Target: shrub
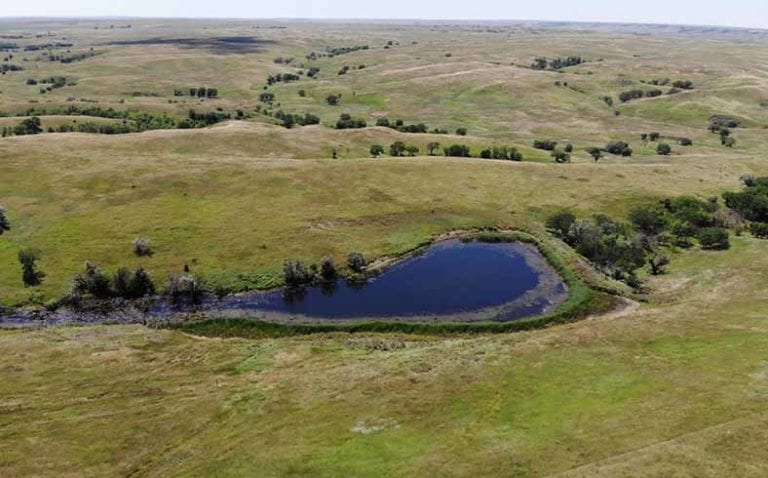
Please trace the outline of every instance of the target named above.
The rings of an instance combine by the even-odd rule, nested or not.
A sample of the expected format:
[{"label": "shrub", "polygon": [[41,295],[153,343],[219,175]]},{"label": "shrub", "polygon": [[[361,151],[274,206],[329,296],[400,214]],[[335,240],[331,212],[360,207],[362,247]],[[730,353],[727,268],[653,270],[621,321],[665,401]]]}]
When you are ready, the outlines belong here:
[{"label": "shrub", "polygon": [[75,297],[81,297],[85,295],[89,295],[97,299],[104,299],[112,297],[112,292],[110,279],[103,273],[98,268],[94,263],[87,262],[85,272],[74,277],[71,288],[71,295]]},{"label": "shrub", "polygon": [[336,95],[330,95],[326,97],[326,101],[328,105],[335,106],[339,104],[340,100],[340,96]]},{"label": "shrub", "polygon": [[634,99],[642,98],[644,95],[644,91],[636,89],[634,90],[627,91],[619,94],[619,98],[622,103],[625,103]]},{"label": "shrub", "polygon": [[570,162],[570,155],[566,152],[558,148],[557,148],[551,152],[551,155],[557,163],[566,163]]},{"label": "shrub", "polygon": [[264,92],[259,95],[259,97],[260,101],[264,103],[270,103],[274,102],[275,98],[275,94],[270,92]]},{"label": "shrub", "polygon": [[306,91],[304,89],[300,89],[298,92],[298,95],[303,98],[304,97],[306,97]]},{"label": "shrub", "polygon": [[669,224],[666,216],[664,210],[656,206],[650,207],[635,207],[630,211],[629,216],[631,223],[635,226],[637,230],[643,233],[654,236],[660,234],[666,230]]},{"label": "shrub", "polygon": [[43,130],[40,118],[36,116],[32,116],[34,117],[23,119],[20,124],[14,128],[14,134],[19,135],[35,135],[43,132]]},{"label": "shrub", "polygon": [[632,155],[633,151],[626,142],[620,141],[613,142],[609,142],[604,149],[607,152],[611,154],[625,156],[623,157],[628,157]]},{"label": "shrub", "polygon": [[285,260],[283,267],[283,271],[284,281],[288,287],[299,287],[311,283],[314,279],[314,274],[309,270],[306,267],[301,261],[297,261]]},{"label": "shrub", "polygon": [[9,220],[7,217],[5,208],[2,206],[0,206],[0,236],[4,234],[4,232],[11,230],[11,225]]},{"label": "shrub", "polygon": [[340,119],[336,122],[336,129],[358,129],[367,127],[367,123],[365,120],[357,118],[352,118],[351,115],[345,113],[340,115]]},{"label": "shrub", "polygon": [[570,230],[576,219],[575,215],[569,211],[560,211],[550,216],[546,222],[546,227],[559,238],[564,239],[568,236]]},{"label": "shrub", "polygon": [[22,277],[25,287],[39,286],[45,276],[46,275],[37,269],[37,262],[40,258],[40,253],[36,250],[27,248],[19,251],[18,258],[22,268]]},{"label": "shrub", "polygon": [[171,275],[169,278],[168,286],[165,292],[170,297],[173,302],[177,302],[186,300],[194,304],[199,303],[205,295],[206,291],[205,284],[200,278],[188,273],[178,275]]},{"label": "shrub", "polygon": [[595,162],[596,162],[603,158],[603,153],[601,148],[595,147],[591,147],[587,149],[587,152],[591,155]]},{"label": "shrub", "polygon": [[549,151],[553,151],[556,147],[558,143],[556,141],[548,140],[534,140],[533,145],[534,148],[537,149]]},{"label": "shrub", "polygon": [[665,143],[659,143],[656,148],[659,155],[663,155],[666,156],[671,154],[672,150],[671,146]]},{"label": "shrub", "polygon": [[367,261],[363,255],[363,254],[356,252],[351,252],[347,257],[347,265],[349,269],[356,273],[362,273],[367,264]]},{"label": "shrub", "polygon": [[689,138],[682,137],[677,139],[678,144],[682,146],[691,146],[693,145],[693,141]]},{"label": "shrub", "polygon": [[758,222],[750,224],[750,228],[749,228],[752,235],[757,238],[764,239],[768,239],[768,223],[756,223]]},{"label": "shrub", "polygon": [[322,258],[320,265],[320,276],[322,280],[328,282],[333,281],[337,279],[338,273],[334,262],[331,257],[327,257]]},{"label": "shrub", "polygon": [[438,154],[440,149],[440,143],[438,142],[429,142],[427,145],[427,154],[430,156],[434,156]]},{"label": "shrub", "polygon": [[390,155],[394,157],[399,157],[404,156],[406,151],[407,147],[404,143],[400,141],[396,141],[390,145]]},{"label": "shrub", "polygon": [[463,127],[459,127],[456,131],[456,135],[462,136],[466,136],[468,131],[467,132],[467,128]]},{"label": "shrub", "polygon": [[151,256],[153,253],[151,245],[151,241],[149,239],[137,237],[133,241],[133,251],[136,256],[143,257]]},{"label": "shrub", "polygon": [[370,148],[370,152],[371,156],[375,158],[380,156],[384,154],[385,151],[383,146],[379,144],[372,144]]},{"label": "shrub", "polygon": [[445,156],[454,157],[469,157],[471,156],[469,147],[465,145],[461,144],[455,144],[444,148]]},{"label": "shrub", "polygon": [[652,275],[659,275],[665,273],[665,268],[670,262],[669,257],[663,254],[657,253],[653,253],[648,257],[648,262],[650,269]]},{"label": "shrub", "polygon": [[112,287],[116,296],[127,299],[136,299],[154,295],[156,291],[155,286],[149,274],[143,268],[139,268],[133,272],[126,268],[120,268],[115,273],[112,280]]},{"label": "shrub", "polygon": [[573,145],[571,143],[567,143],[564,148],[564,151],[567,153],[572,153],[573,149]]},{"label": "shrub", "polygon": [[710,227],[706,228],[700,229],[697,235],[702,249],[709,250],[725,250],[730,247],[728,230],[718,227]]},{"label": "shrub", "polygon": [[389,122],[388,118],[378,118],[376,121],[376,126],[381,127],[390,127],[390,120]]}]

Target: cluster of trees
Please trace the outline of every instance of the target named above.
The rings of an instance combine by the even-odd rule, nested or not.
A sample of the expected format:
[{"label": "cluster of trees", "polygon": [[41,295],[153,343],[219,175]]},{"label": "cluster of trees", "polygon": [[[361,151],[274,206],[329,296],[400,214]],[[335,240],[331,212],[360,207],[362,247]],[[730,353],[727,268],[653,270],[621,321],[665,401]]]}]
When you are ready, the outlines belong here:
[{"label": "cluster of trees", "polygon": [[4,127],[2,130],[2,136],[4,137],[14,135],[20,136],[27,135],[35,135],[43,132],[42,123],[39,117],[35,116],[33,117],[24,119],[16,126],[12,128]]},{"label": "cluster of trees", "polygon": [[629,144],[625,142],[621,141],[613,141],[606,144],[604,151],[610,154],[623,156],[628,157],[632,155],[633,151]]},{"label": "cluster of trees", "polygon": [[316,78],[320,71],[320,68],[314,67],[310,67],[305,75],[309,78]]},{"label": "cluster of trees", "polygon": [[672,81],[668,78],[661,79],[655,79],[646,81],[641,79],[641,83],[644,83],[656,86],[666,86],[671,84],[673,89],[682,90],[691,90],[695,88],[695,86],[693,82],[689,80],[678,80]]},{"label": "cluster of trees", "polygon": [[100,270],[96,264],[87,261],[85,271],[76,275],[72,282],[70,294],[73,299],[91,298],[100,300],[116,298],[130,299],[132,300],[155,295],[156,291],[155,285],[147,271],[140,267],[132,271],[126,268],[119,268],[111,277]]},{"label": "cluster of trees", "polygon": [[25,69],[24,68],[18,65],[5,63],[1,63],[3,64],[0,64],[0,72],[1,74],[5,74],[8,72],[15,72],[22,71]]},{"label": "cluster of trees", "polygon": [[80,53],[64,55],[50,53],[46,55],[47,60],[53,62],[59,62],[63,64],[68,64],[77,62],[82,61],[95,56],[97,54],[93,51]]},{"label": "cluster of trees", "polygon": [[741,180],[745,187],[744,191],[738,192],[728,192],[723,195],[726,206],[737,213],[744,220],[749,222],[749,228],[754,236],[764,239],[768,239],[768,177],[756,177],[750,174],[742,175]]},{"label": "cluster of trees", "polygon": [[717,131],[720,137],[721,145],[728,147],[734,147],[736,143],[736,139],[732,136],[730,128],[725,127],[720,127]]},{"label": "cluster of trees", "polygon": [[326,56],[331,57],[352,53],[357,51],[368,50],[370,45],[357,45],[359,46],[344,47],[326,48]]},{"label": "cluster of trees", "polygon": [[541,70],[551,69],[549,70],[559,70],[566,67],[575,66],[584,63],[586,60],[579,56],[570,56],[562,58],[554,58],[550,59],[545,57],[539,57],[535,58],[534,63],[530,66],[534,69]]},{"label": "cluster of trees", "polygon": [[314,114],[306,113],[304,115],[298,114],[285,113],[281,109],[275,113],[274,117],[280,121],[284,127],[290,129],[297,125],[301,126],[312,125],[320,124],[320,118]]},{"label": "cluster of trees", "polygon": [[[101,124],[89,121],[81,123],[63,124],[56,128],[50,127],[47,132],[74,132],[108,134],[122,134],[161,129],[186,129],[201,128],[227,120],[231,118],[231,114],[221,111],[198,112],[193,109],[188,112],[188,116],[179,121],[164,114],[156,114],[134,111],[120,111],[111,109],[91,108],[81,108],[71,105],[64,109],[55,110],[57,114],[77,116],[81,115],[123,120],[121,122]],[[16,127],[5,127],[0,130],[3,136],[40,134],[44,131],[40,118],[36,115],[23,120]],[[44,109],[30,109],[27,113],[48,112]]]},{"label": "cluster of trees", "polygon": [[365,120],[358,118],[353,118],[350,114],[344,113],[340,115],[340,117],[336,124],[336,129],[356,129],[363,128],[367,127],[367,123]]},{"label": "cluster of trees", "polygon": [[669,256],[663,252],[673,246],[687,248],[697,243],[703,249],[720,250],[729,248],[729,232],[724,226],[727,216],[720,207],[716,199],[702,200],[689,195],[668,199],[654,205],[636,207],[630,210],[627,222],[616,221],[604,215],[598,215],[588,218],[579,219],[570,211],[559,212],[549,217],[546,224],[548,229],[593,263],[597,268],[613,278],[624,281],[635,288],[641,286],[636,272],[647,265],[652,275],[661,274],[669,263]]},{"label": "cluster of trees", "polygon": [[48,85],[48,86],[40,88],[40,93],[44,94],[51,91],[55,89],[62,88],[66,86],[73,86],[77,83],[72,82],[68,82],[66,77],[60,76],[56,76],[36,81],[33,79],[28,79],[26,83],[28,85],[34,85],[39,84]]},{"label": "cluster of trees", "polygon": [[57,42],[53,43],[38,44],[30,45],[26,45],[23,50],[29,52],[34,51],[48,50],[58,48],[71,48],[75,44],[64,42]]},{"label": "cluster of trees", "polygon": [[286,57],[280,56],[273,59],[273,62],[277,64],[287,64],[285,65],[292,63],[294,59],[293,57]]},{"label": "cluster of trees", "polygon": [[267,79],[267,84],[271,86],[276,83],[288,83],[301,80],[301,76],[297,74],[293,73],[279,73],[275,75],[269,75]]},{"label": "cluster of trees", "polygon": [[399,119],[391,122],[387,117],[383,118],[378,118],[376,121],[376,126],[383,127],[387,127],[405,133],[414,133],[418,134],[422,133],[447,134],[447,130],[435,128],[430,132],[428,126],[422,123],[416,124],[405,124],[403,120]]},{"label": "cluster of trees", "polygon": [[716,133],[723,129],[732,129],[740,127],[740,121],[735,119],[720,115],[713,115],[709,120],[708,130],[711,132]]},{"label": "cluster of trees", "polygon": [[[313,264],[306,266],[302,261],[296,260],[285,260],[283,266],[283,278],[284,282],[289,289],[293,289],[302,288],[309,285],[318,284],[323,285],[335,283],[340,276],[338,268],[332,258],[326,256],[322,258],[319,265]],[[355,274],[362,274],[369,263],[361,253],[353,252],[347,255],[346,267]]]},{"label": "cluster of trees", "polygon": [[484,159],[508,160],[515,161],[522,161],[523,155],[515,147],[505,146],[494,146],[492,147],[483,149],[480,154],[480,157]]},{"label": "cluster of trees", "polygon": [[625,103],[635,99],[646,97],[650,98],[659,96],[663,95],[663,91],[659,89],[654,89],[646,91],[638,89],[634,89],[632,90],[626,91],[619,94],[619,98],[622,103]]},{"label": "cluster of trees", "polygon": [[193,88],[181,89],[174,89],[174,96],[179,97],[183,96],[187,96],[201,98],[218,98],[218,89],[216,88],[199,87],[197,88],[191,87]]},{"label": "cluster of trees", "polygon": [[557,141],[549,140],[537,140],[539,139],[533,141],[533,148],[537,149],[549,151],[553,151],[557,147],[558,143]]}]

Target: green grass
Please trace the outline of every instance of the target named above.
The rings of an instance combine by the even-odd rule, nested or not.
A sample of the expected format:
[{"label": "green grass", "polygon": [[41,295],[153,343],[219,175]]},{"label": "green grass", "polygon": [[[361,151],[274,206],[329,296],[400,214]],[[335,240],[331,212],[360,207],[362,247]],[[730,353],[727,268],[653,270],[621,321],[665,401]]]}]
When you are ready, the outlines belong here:
[{"label": "green grass", "polygon": [[[59,134],[0,139],[0,199],[14,227],[0,238],[0,303],[13,304],[59,298],[87,259],[107,270],[142,264],[160,284],[187,264],[219,289],[238,290],[275,286],[286,257],[314,262],[329,254],[339,262],[352,250],[371,258],[401,254],[451,230],[479,228],[524,229],[541,238],[543,219],[564,206],[584,215],[600,212],[623,218],[631,205],[688,193],[705,198],[738,188],[741,173],[768,174],[765,158],[768,82],[757,66],[768,62],[765,42],[725,36],[695,37],[554,29],[477,30],[473,25],[430,28],[416,26],[291,24],[283,28],[254,28],[254,22],[135,21],[132,29],[107,30],[100,19],[76,23],[0,23],[2,34],[50,30],[75,42],[74,52],[94,46],[104,54],[70,65],[38,61],[30,54],[18,54],[28,71],[0,77],[0,111],[22,112],[31,106],[91,105],[184,115],[189,108],[255,111],[266,75],[295,69],[272,62],[277,55],[297,57],[326,47],[370,43],[371,50],[305,64],[322,68],[319,79],[272,87],[284,111],[317,114],[329,125],[344,111],[373,121],[381,116],[448,129],[467,126],[469,136],[406,135],[382,127],[340,132],[323,126],[283,130],[266,115],[196,131],[158,131],[122,136]],[[4,476],[461,476],[765,476],[768,381],[766,362],[766,243],[736,236],[730,251],[675,253],[667,275],[648,278],[647,303],[616,313],[569,322],[600,308],[605,281],[562,244],[547,241],[544,251],[564,276],[579,275],[565,315],[471,329],[465,325],[362,324],[358,329],[308,329],[234,320],[185,325],[198,334],[133,326],[102,326],[0,331],[0,349],[4,351],[0,389],[0,473]],[[424,148],[427,142],[517,146],[526,156],[524,163],[438,158],[368,159],[369,145],[400,140]],[[174,46],[105,46],[108,40],[253,34],[275,42],[262,51],[242,55]],[[694,80],[694,92],[618,105],[619,117],[599,99],[662,77]],[[22,247],[40,248],[46,278],[39,290],[24,289],[15,255]],[[705,129],[710,113],[743,117],[745,127],[734,131],[738,147],[727,150]],[[695,145],[662,158],[640,142],[640,132],[691,137]],[[591,62],[560,74],[525,69],[535,56],[584,55]],[[558,165],[530,144],[539,137],[574,143],[573,164]],[[632,158],[607,157],[595,165],[584,148],[624,139],[637,151]],[[27,77],[64,75],[78,83],[45,95],[23,84]],[[173,87],[217,86],[223,98],[202,102],[172,98]],[[156,253],[150,258],[134,258],[130,243],[136,236],[151,238]],[[492,334],[493,328],[526,328],[568,322],[509,334]],[[327,93],[344,93],[339,107],[324,104]],[[134,98],[124,94],[135,90],[157,92],[159,97]],[[369,66],[339,78],[342,64]],[[389,39],[401,44],[385,51]]]}]

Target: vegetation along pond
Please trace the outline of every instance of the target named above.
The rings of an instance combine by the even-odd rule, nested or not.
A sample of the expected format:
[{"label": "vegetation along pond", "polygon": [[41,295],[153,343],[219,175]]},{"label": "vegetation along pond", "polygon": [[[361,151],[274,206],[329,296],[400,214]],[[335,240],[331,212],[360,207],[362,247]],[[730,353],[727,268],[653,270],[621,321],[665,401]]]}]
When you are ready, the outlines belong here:
[{"label": "vegetation along pond", "polygon": [[[279,322],[308,323],[362,319],[428,321],[509,321],[550,312],[566,299],[568,290],[561,278],[534,246],[525,243],[464,241],[454,239],[437,243],[419,253],[400,261],[374,278],[362,283],[353,283],[342,280],[321,286],[234,295],[218,299],[207,296],[194,310],[205,317],[251,317]],[[189,307],[175,305],[159,299],[145,312],[123,310],[101,317],[97,314],[59,310],[42,319],[49,323],[74,322],[138,322],[144,319],[179,317],[191,311]],[[31,317],[21,317],[18,313],[0,322],[11,326],[30,321]]]}]

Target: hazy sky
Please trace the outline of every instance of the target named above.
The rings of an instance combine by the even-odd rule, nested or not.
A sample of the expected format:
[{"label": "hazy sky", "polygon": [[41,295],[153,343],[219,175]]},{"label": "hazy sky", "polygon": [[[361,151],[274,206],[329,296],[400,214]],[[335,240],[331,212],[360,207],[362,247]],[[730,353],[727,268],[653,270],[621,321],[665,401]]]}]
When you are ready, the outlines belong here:
[{"label": "hazy sky", "polygon": [[36,0],[27,1],[0,0],[0,16],[134,16],[159,17],[301,18],[374,18],[397,19],[518,19],[643,22],[743,26],[768,28],[768,0],[645,0],[641,1],[613,0],[343,0]]}]

